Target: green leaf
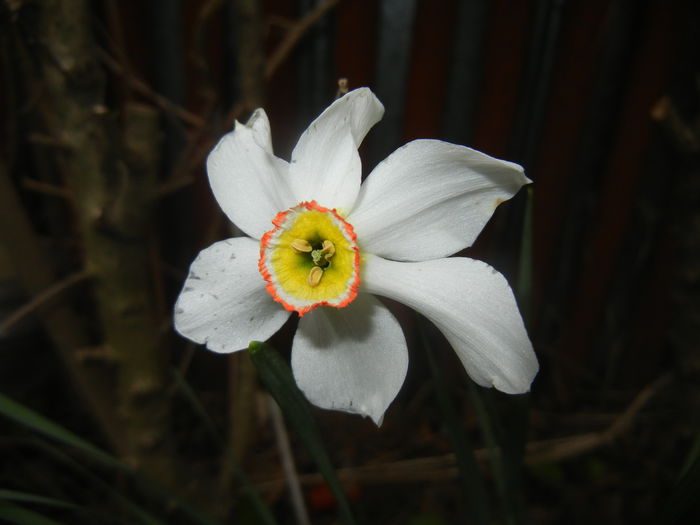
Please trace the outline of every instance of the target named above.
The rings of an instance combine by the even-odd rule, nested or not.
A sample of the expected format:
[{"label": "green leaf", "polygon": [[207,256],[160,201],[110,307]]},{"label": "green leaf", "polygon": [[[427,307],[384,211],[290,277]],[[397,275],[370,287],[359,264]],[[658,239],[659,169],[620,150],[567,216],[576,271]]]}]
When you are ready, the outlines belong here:
[{"label": "green leaf", "polygon": [[84,464],[74,459],[57,447],[51,442],[42,438],[35,438],[31,444],[68,469],[85,479],[90,486],[95,488],[99,491],[103,491],[104,495],[109,497],[120,506],[125,515],[129,517],[130,523],[139,523],[145,525],[162,525],[163,522],[154,517],[138,505],[133,502],[110,484],[87,468]]},{"label": "green leaf", "polygon": [[220,448],[224,449],[224,441],[220,432],[213,421],[199,401],[195,393],[189,385],[180,371],[176,369],[172,369],[172,374],[176,384],[184,398],[189,404],[195,414],[200,418],[203,425],[210,435],[212,439]]},{"label": "green leaf", "polygon": [[0,519],[6,520],[10,523],[21,525],[62,525],[61,523],[46,517],[34,511],[23,508],[23,507],[4,502],[0,502]]},{"label": "green leaf", "polygon": [[691,449],[690,457],[691,461],[684,466],[681,477],[671,493],[665,505],[663,505],[655,523],[666,525],[682,524],[687,523],[696,523],[697,517],[700,513],[699,508],[698,494],[700,494],[700,456],[696,455],[694,450]]},{"label": "green leaf", "polygon": [[322,440],[319,430],[311,412],[308,402],[297,386],[289,367],[276,350],[266,343],[256,342],[251,342],[249,346],[249,355],[261,379],[280,407],[285,416],[294,428],[314,460],[320,472],[324,477],[337,501],[342,519],[348,525],[355,524],[347,500],[338,480]]},{"label": "green leaf", "polygon": [[[499,506],[503,514],[504,522],[508,525],[513,525],[521,522],[519,503],[517,496],[522,464],[522,443],[521,435],[525,427],[522,420],[523,415],[527,415],[527,407],[522,404],[527,402],[524,395],[507,399],[506,404],[512,404],[509,417],[502,415],[494,400],[494,392],[479,387],[470,381],[469,383],[471,400],[477,412],[480,430],[488,449],[494,481],[501,504]],[[508,419],[508,431],[505,430],[503,422]]]},{"label": "green leaf", "polygon": [[[147,477],[136,473],[126,465],[114,457],[36,412],[14,401],[0,393],[0,413],[10,419],[54,440],[85,453],[91,458],[102,464],[129,475],[143,487],[171,505],[176,505],[186,513],[194,522],[204,525],[214,525],[212,521],[188,503]],[[143,513],[144,522],[153,523],[157,522]]]},{"label": "green leaf", "polygon": [[116,459],[103,451],[64,428],[54,423],[45,417],[14,401],[0,393],[0,413],[8,418],[13,420],[39,433],[82,451],[99,462],[120,470],[128,470],[126,466]]},{"label": "green leaf", "polygon": [[444,379],[433,355],[433,350],[426,333],[427,325],[426,320],[421,317],[418,324],[420,335],[433,378],[433,382],[439,406],[454,450],[462,484],[464,501],[470,516],[469,523],[484,525],[490,524],[490,512],[487,494],[479,467],[473,453],[474,449],[468,437],[463,424],[459,421],[454,407],[444,383]]},{"label": "green leaf", "polygon": [[532,187],[528,186],[526,189],[527,195],[524,217],[519,260],[517,291],[520,310],[527,327],[531,317],[532,302],[533,262],[533,213],[534,193]]},{"label": "green leaf", "polygon": [[48,506],[73,509],[80,508],[80,507],[72,503],[66,502],[52,498],[18,491],[4,489],[0,489],[0,499],[8,501],[14,501],[31,503]]}]

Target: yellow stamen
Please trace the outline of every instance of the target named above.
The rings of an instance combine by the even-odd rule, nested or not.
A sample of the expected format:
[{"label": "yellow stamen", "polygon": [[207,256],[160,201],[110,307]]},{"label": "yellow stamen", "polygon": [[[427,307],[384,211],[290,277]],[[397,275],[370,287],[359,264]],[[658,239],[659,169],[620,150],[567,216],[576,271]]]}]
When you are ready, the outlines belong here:
[{"label": "yellow stamen", "polygon": [[291,242],[291,246],[297,253],[307,253],[312,251],[312,246],[307,240],[303,239],[295,239]]},{"label": "yellow stamen", "polygon": [[319,266],[315,266],[311,268],[311,269],[308,275],[307,280],[308,285],[312,287],[316,287],[320,282],[323,275],[323,269]]},{"label": "yellow stamen", "polygon": [[335,253],[335,247],[331,240],[324,240],[322,244],[322,248],[321,253],[325,254],[326,261],[327,260],[329,260]]},{"label": "yellow stamen", "polygon": [[322,244],[322,248],[314,250],[311,253],[312,259],[314,264],[325,268],[329,265],[331,259],[335,253],[335,247],[333,243],[328,240],[324,240]]}]

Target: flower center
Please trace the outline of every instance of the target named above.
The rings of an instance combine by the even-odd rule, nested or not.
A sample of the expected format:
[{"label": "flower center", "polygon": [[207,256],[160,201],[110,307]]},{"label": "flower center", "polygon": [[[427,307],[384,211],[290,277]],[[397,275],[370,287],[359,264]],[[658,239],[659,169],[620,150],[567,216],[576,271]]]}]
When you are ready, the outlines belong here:
[{"label": "flower center", "polygon": [[290,245],[293,250],[300,254],[308,254],[310,255],[314,265],[310,270],[307,279],[308,285],[314,287],[319,284],[323,275],[323,270],[330,265],[330,261],[335,253],[335,247],[332,241],[325,239],[320,246],[316,249],[305,239],[294,239]]},{"label": "flower center", "polygon": [[318,306],[325,305],[337,307],[344,307],[356,298],[359,282],[359,252],[353,227],[333,210],[319,206],[316,202],[305,202],[278,214],[273,221],[275,228],[267,232],[261,239],[261,255],[258,267],[267,284],[267,291],[288,310],[297,312],[301,315]]}]

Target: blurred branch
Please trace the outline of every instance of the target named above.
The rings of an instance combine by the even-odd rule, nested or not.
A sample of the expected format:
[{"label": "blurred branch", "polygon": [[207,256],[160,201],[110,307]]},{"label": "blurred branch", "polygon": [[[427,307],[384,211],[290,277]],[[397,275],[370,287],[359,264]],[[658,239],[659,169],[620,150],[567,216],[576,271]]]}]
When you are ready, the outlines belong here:
[{"label": "blurred branch", "polygon": [[297,22],[288,27],[287,34],[281,43],[277,47],[268,60],[265,69],[265,78],[269,80],[283,62],[289,55],[294,48],[309,29],[323,17],[329,11],[337,5],[340,0],[326,0]]},{"label": "blurred branch", "polygon": [[264,68],[265,64],[262,30],[263,24],[262,4],[260,0],[239,0],[235,1],[236,18],[237,48],[238,52],[237,61],[240,74],[240,84],[242,103],[247,110],[252,110],[262,105],[265,98]]},{"label": "blurred branch", "polygon": [[[236,11],[237,59],[243,108],[251,109],[262,105],[265,97],[265,88],[263,74],[264,56],[262,34],[262,4],[260,0],[238,0],[233,4]],[[227,357],[228,375],[228,385],[227,414],[228,418],[227,439],[225,455],[231,455],[241,463],[249,448],[251,428],[253,419],[253,403],[256,386],[255,371],[245,352],[238,352]],[[232,479],[232,473],[229,466],[226,462],[222,472],[223,488],[227,487]],[[221,213],[214,220],[215,225],[220,219]]]},{"label": "blurred branch", "polygon": [[131,88],[138,93],[145,97],[160,109],[170,114],[188,124],[196,128],[200,128],[205,125],[205,121],[195,114],[173,103],[165,97],[157,93],[144,82],[129,72],[107,53],[103,51],[99,51],[100,58],[114,74],[122,76]]},{"label": "blurred branch", "polygon": [[[286,36],[265,63],[261,49],[262,28],[261,16],[258,0],[243,0],[235,3],[238,18],[243,30],[239,32],[239,66],[242,79],[242,99],[223,118],[223,128],[227,130],[247,112],[261,106],[264,99],[265,81],[269,81],[311,27],[341,1],[339,0],[326,0],[298,21],[285,24],[287,31]],[[196,139],[190,142],[189,151],[184,157],[188,159],[158,190],[159,196],[164,196],[188,186],[194,182],[191,172],[199,167],[213,146],[216,139],[210,137],[219,137],[224,130],[214,129],[202,135],[203,143]],[[197,123],[184,114],[178,115],[182,108],[178,108],[177,116],[196,127],[203,127],[203,121],[195,116]],[[163,98],[154,93],[144,93],[147,96]],[[154,103],[161,107],[159,99],[153,98]],[[138,91],[148,86],[133,86]],[[205,15],[210,16],[210,10],[206,9]],[[213,0],[213,7],[217,6],[216,0]],[[252,26],[244,20],[253,21]]]},{"label": "blurred branch", "polygon": [[550,440],[528,443],[525,463],[532,464],[561,461],[575,457],[605,445],[609,445],[630,430],[635,418],[644,406],[663,388],[670,382],[671,376],[667,374],[659,378],[639,392],[628,406],[626,410],[617,417],[608,428],[603,431]]},{"label": "blurred branch", "polygon": [[121,177],[121,186],[106,210],[110,230],[119,232],[117,236],[102,233],[99,243],[112,260],[110,264],[103,267],[104,280],[101,292],[106,343],[119,358],[119,384],[121,411],[132,436],[130,449],[136,460],[160,480],[169,480],[173,466],[167,447],[169,400],[166,392],[165,357],[161,347],[151,264],[151,239],[149,235],[155,195],[155,186],[159,165],[158,114],[152,107],[130,103],[126,107],[124,136],[125,140],[127,171]]},{"label": "blurred branch", "polygon": [[64,187],[49,183],[42,182],[34,179],[26,178],[21,181],[23,188],[33,191],[66,199],[71,199],[72,195],[70,191]]},{"label": "blurred branch", "polygon": [[651,117],[661,125],[667,135],[682,152],[693,154],[700,153],[700,138],[697,131],[691,128],[684,120],[679,113],[672,100],[668,97],[664,96],[654,105],[651,111]]},{"label": "blurred branch", "polygon": [[45,103],[42,115],[50,136],[58,138],[65,147],[55,151],[56,161],[73,196],[72,200],[84,256],[84,266],[93,278],[93,289],[103,346],[115,356],[116,398],[111,408],[121,428],[119,452],[126,460],[164,483],[175,484],[173,458],[168,452],[168,401],[165,392],[164,358],[157,326],[149,262],[149,228],[159,165],[158,114],[154,108],[125,101],[119,121],[104,104],[105,78],[92,32],[90,3],[84,0],[46,0],[37,7],[36,37],[39,43]]},{"label": "blurred branch", "polygon": [[206,55],[206,49],[205,42],[208,35],[207,26],[210,19],[224,6],[224,0],[205,0],[198,9],[194,18],[194,22],[192,30],[192,50],[188,55],[192,62],[202,73],[202,77],[199,90],[203,95],[210,107],[216,98],[216,91],[211,78],[210,69]]},{"label": "blurred branch", "polygon": [[[81,365],[76,355],[76,349],[89,345],[89,339],[78,317],[67,305],[59,304],[54,308],[41,313],[40,317],[69,374],[71,385],[75,388],[83,402],[95,419],[108,442],[116,450],[120,450],[121,427],[116,420],[112,408],[113,400],[110,394],[110,385],[96,371]],[[0,160],[0,242],[13,265],[17,278],[29,295],[40,294],[54,283],[53,270],[48,263],[49,259],[40,246],[40,242],[33,230],[29,219],[20,204],[20,200],[6,172],[4,164]]]},{"label": "blurred branch", "polygon": [[270,395],[266,395],[267,402],[271,417],[276,437],[277,444],[291,499],[295,515],[296,521],[299,525],[309,525],[310,521],[300,486],[299,477],[295,466],[294,459],[284,421],[280,408]]},{"label": "blurred branch", "polygon": [[27,303],[6,318],[0,325],[0,338],[7,334],[12,327],[14,325],[32,313],[36,311],[53,299],[74,285],[88,278],[90,273],[82,271],[73,274],[59,282],[51,286],[34,297]]},{"label": "blurred branch", "polygon": [[[628,406],[625,411],[618,415],[610,426],[605,430],[555,439],[529,442],[526,447],[525,463],[531,465],[563,461],[568,460],[610,444],[630,430],[635,419],[643,407],[671,381],[671,376],[667,374],[659,378],[639,392]],[[455,453],[439,456],[418,458],[378,464],[343,468],[337,470],[338,477],[343,484],[358,483],[377,484],[408,483],[431,481],[442,481],[456,479],[460,474]],[[260,482],[255,485],[262,491],[277,491],[282,489],[286,482],[283,478]],[[323,476],[318,473],[299,475],[300,482],[305,486],[323,484]],[[478,461],[483,465],[489,460],[491,454],[488,449],[478,449],[473,452]]]}]

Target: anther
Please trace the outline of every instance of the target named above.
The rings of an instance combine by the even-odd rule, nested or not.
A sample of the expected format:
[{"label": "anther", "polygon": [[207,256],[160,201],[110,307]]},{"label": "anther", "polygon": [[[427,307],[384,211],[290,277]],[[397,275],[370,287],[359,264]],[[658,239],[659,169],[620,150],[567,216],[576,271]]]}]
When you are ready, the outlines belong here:
[{"label": "anther", "polygon": [[312,287],[316,287],[320,282],[323,275],[323,269],[319,266],[313,266],[310,271],[308,275],[307,280],[308,285]]},{"label": "anther", "polygon": [[333,243],[329,240],[324,240],[322,244],[322,248],[321,253],[325,254],[326,261],[327,260],[329,260],[335,253],[335,248]]},{"label": "anther", "polygon": [[291,243],[291,248],[298,253],[306,253],[311,252],[313,248],[310,243],[306,240],[302,239],[294,239]]}]

